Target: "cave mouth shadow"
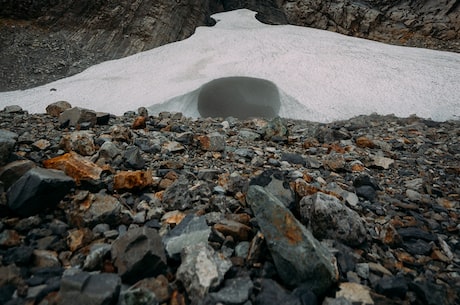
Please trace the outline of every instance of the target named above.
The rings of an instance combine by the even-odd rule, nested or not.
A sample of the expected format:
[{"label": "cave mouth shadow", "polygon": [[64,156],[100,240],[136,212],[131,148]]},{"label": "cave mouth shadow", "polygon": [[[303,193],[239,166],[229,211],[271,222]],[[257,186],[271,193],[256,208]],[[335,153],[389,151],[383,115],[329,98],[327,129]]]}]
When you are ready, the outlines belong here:
[{"label": "cave mouth shadow", "polygon": [[234,117],[240,119],[246,119],[252,117],[272,118],[278,116],[281,104],[280,95],[277,85],[270,81],[264,79],[249,77],[236,76],[215,79],[203,85],[200,90],[197,101],[198,111],[201,117]]}]

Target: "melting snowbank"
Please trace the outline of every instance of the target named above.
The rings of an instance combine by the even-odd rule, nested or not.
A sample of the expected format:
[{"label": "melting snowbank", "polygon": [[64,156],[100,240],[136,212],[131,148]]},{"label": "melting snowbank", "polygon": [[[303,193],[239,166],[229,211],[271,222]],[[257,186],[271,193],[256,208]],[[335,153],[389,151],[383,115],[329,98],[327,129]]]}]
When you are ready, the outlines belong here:
[{"label": "melting snowbank", "polygon": [[278,88],[280,99],[279,115],[287,117],[325,122],[375,112],[382,114],[394,113],[399,116],[417,115],[437,120],[460,119],[460,54],[422,49],[393,46],[314,29],[286,25],[276,26],[262,24],[254,18],[255,13],[246,9],[213,15],[218,22],[214,27],[200,27],[190,38],[125,58],[96,65],[77,75],[29,90],[0,93],[0,107],[16,104],[32,112],[43,112],[48,104],[60,100],[67,100],[73,105],[119,114],[143,106],[153,105],[152,109],[168,108],[173,111],[182,111],[187,115],[199,116],[198,101],[202,86],[216,79],[236,76],[257,78],[270,81]]}]

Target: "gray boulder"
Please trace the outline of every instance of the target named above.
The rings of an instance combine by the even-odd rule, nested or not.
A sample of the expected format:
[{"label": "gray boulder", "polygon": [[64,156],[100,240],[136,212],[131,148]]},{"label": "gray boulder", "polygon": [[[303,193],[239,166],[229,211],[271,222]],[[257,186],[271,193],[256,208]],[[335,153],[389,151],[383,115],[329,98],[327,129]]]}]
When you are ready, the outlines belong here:
[{"label": "gray boulder", "polygon": [[204,216],[201,217],[193,215],[188,215],[175,227],[163,237],[163,242],[166,251],[169,257],[172,257],[180,253],[185,247],[202,242],[207,242],[212,229],[207,225],[206,220]]},{"label": "gray boulder", "polygon": [[12,152],[17,141],[19,136],[15,133],[7,130],[1,129],[0,130],[0,166],[6,163],[8,160]]},{"label": "gray boulder", "polygon": [[178,280],[182,282],[193,304],[196,303],[205,297],[211,288],[216,288],[221,284],[227,271],[231,268],[232,264],[230,260],[215,252],[211,247],[204,243],[194,244],[183,249],[181,257],[182,259],[182,263],[178,269],[176,275]]},{"label": "gray boulder", "polygon": [[45,210],[47,208],[54,208],[64,196],[70,192],[71,188],[75,186],[74,180],[66,175],[62,171],[40,168],[34,168],[30,170],[14,183],[9,189],[7,193],[8,205],[11,209],[22,216],[30,216]]},{"label": "gray boulder", "polygon": [[70,276],[64,276],[61,281],[57,305],[78,305],[82,304],[89,305],[105,305],[116,304],[119,294],[121,286],[121,280],[118,275],[109,273],[93,274],[83,272]]},{"label": "gray boulder", "polygon": [[338,198],[324,193],[318,192],[313,195],[304,197],[300,202],[300,210],[301,220],[312,232],[315,237],[319,239],[335,239],[340,241],[347,245],[354,246],[362,244],[366,239],[366,229],[364,223],[359,214],[340,202]]},{"label": "gray boulder", "polygon": [[123,281],[131,284],[143,278],[147,277],[156,276],[164,271],[166,264],[166,259],[161,239],[156,230],[145,227],[130,229],[123,235],[115,240],[112,246],[111,253],[114,264],[123,280]]},{"label": "gray boulder", "polygon": [[311,232],[304,227],[284,205],[280,200],[263,188],[259,186],[253,185],[249,189],[246,199],[255,215],[256,219],[261,231],[265,237],[268,248],[273,258],[276,267],[281,278],[286,285],[291,287],[303,284],[316,294],[321,294],[327,291],[332,284],[337,280],[338,272],[333,255],[317,240],[313,236]]}]

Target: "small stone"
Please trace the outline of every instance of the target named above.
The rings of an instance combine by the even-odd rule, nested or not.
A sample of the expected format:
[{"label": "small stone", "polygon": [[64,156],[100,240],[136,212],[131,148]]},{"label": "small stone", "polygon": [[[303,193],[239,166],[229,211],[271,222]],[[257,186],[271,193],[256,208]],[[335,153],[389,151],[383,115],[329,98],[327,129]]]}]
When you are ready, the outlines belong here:
[{"label": "small stone", "polygon": [[83,266],[83,269],[89,271],[101,270],[104,262],[104,259],[107,258],[111,250],[111,245],[107,244],[96,244],[92,246],[91,245],[90,252],[85,259]]},{"label": "small stone", "polygon": [[71,230],[68,232],[67,241],[68,246],[71,251],[75,251],[85,246],[92,241],[93,237],[92,231],[87,228],[83,228],[81,229],[75,229]]},{"label": "small stone", "polygon": [[142,129],[146,128],[146,117],[144,116],[137,116],[132,125],[132,129]]},{"label": "small stone", "polygon": [[225,135],[223,135],[217,132],[216,132],[202,136],[198,138],[202,149],[206,151],[213,151],[217,152],[220,151],[224,151],[226,146],[226,140]]},{"label": "small stone", "polygon": [[160,275],[155,278],[146,278],[139,281],[131,287],[134,288],[139,288],[149,290],[153,292],[155,296],[159,303],[163,303],[171,298],[171,293],[168,280],[164,275]]},{"label": "small stone", "polygon": [[142,189],[152,185],[154,183],[153,178],[153,174],[151,170],[145,171],[124,171],[117,173],[114,177],[114,189],[119,190],[123,190]]},{"label": "small stone", "polygon": [[231,268],[232,264],[230,260],[221,255],[204,243],[200,243],[185,247],[181,255],[181,259],[182,263],[179,267],[176,275],[177,279],[181,281],[189,296],[193,303],[197,302],[207,295],[210,289],[218,287],[222,282],[227,271]]},{"label": "small stone", "polygon": [[35,267],[43,268],[48,267],[59,267],[61,266],[60,261],[59,261],[57,252],[53,251],[43,250],[34,250],[33,253],[33,262]]},{"label": "small stone", "polygon": [[373,159],[373,164],[375,167],[385,169],[385,170],[390,168],[390,164],[391,166],[394,162],[394,160],[390,158],[382,157],[378,156],[374,156]]},{"label": "small stone", "polygon": [[68,109],[72,108],[71,104],[65,101],[58,101],[47,106],[46,109],[46,113],[54,117],[59,117],[61,113]]},{"label": "small stone", "polygon": [[112,196],[102,193],[96,194],[90,194],[87,199],[89,205],[86,209],[81,215],[82,222],[88,227],[92,227],[100,223],[115,224],[119,216],[122,207],[118,199]]},{"label": "small stone", "polygon": [[6,248],[18,246],[21,244],[22,240],[21,236],[19,235],[17,231],[13,230],[5,230],[0,233],[0,247],[4,247]]},{"label": "small stone", "polygon": [[32,142],[32,147],[38,150],[44,150],[48,149],[51,145],[51,144],[48,140],[44,139],[39,139],[41,140],[38,140],[33,143]]},{"label": "small stone", "polygon": [[96,124],[101,126],[104,125],[108,125],[111,115],[109,113],[103,112],[97,112],[96,115]]},{"label": "small stone", "polygon": [[240,241],[248,241],[250,236],[251,228],[239,222],[227,219],[222,219],[220,222],[214,225],[214,229],[215,229],[223,234],[227,236],[227,235],[232,236],[235,240]]},{"label": "small stone", "polygon": [[207,242],[208,239],[211,232],[211,228],[207,225],[205,217],[201,217],[192,215],[188,215],[175,227],[163,237],[163,243],[166,251],[169,257],[173,257],[181,253],[184,248],[191,245]]},{"label": "small stone", "polygon": [[264,139],[269,140],[271,140],[275,142],[283,141],[287,139],[288,134],[288,130],[287,128],[280,117],[277,117],[268,122],[264,129]]},{"label": "small stone", "polygon": [[176,153],[181,152],[185,150],[185,147],[180,143],[176,141],[168,141],[164,143],[163,143],[162,147],[163,151],[167,152]]},{"label": "small stone", "polygon": [[356,139],[356,144],[358,147],[365,148],[374,148],[376,146],[374,142],[370,139],[366,137],[360,137]]},{"label": "small stone", "polygon": [[7,163],[8,160],[15,146],[19,136],[16,133],[8,131],[9,130],[0,129],[0,166]]},{"label": "small stone", "polygon": [[357,283],[345,282],[339,285],[339,290],[336,294],[336,298],[343,298],[350,302],[346,304],[354,304],[371,305],[375,304],[371,296],[369,287],[364,286]]},{"label": "small stone", "polygon": [[383,276],[378,282],[375,288],[376,292],[377,292],[391,298],[395,297],[404,298],[408,290],[408,286],[406,280],[401,276],[389,277],[391,276]]},{"label": "small stone", "polygon": [[158,305],[159,303],[154,292],[147,289],[130,287],[129,289],[123,290],[120,294],[119,301],[118,305]]},{"label": "small stone", "polygon": [[223,304],[242,304],[248,300],[254,286],[249,276],[241,277],[229,279],[224,282],[224,287],[217,292],[209,293],[209,298],[215,302],[219,302]]},{"label": "small stone", "polygon": [[92,156],[96,151],[94,140],[95,136],[93,132],[89,131],[75,131],[62,137],[60,143],[60,147],[64,149],[67,153],[68,152],[74,151],[81,155],[86,156]]},{"label": "small stone", "polygon": [[30,170],[11,186],[7,193],[9,207],[14,211],[23,216],[30,216],[45,210],[47,208],[51,208],[57,205],[60,200],[66,195],[75,184],[73,179],[66,175],[61,171],[39,168],[35,168]]},{"label": "small stone", "polygon": [[128,146],[125,151],[124,154],[124,158],[126,165],[130,168],[138,170],[142,169],[145,165],[145,161],[142,156],[140,150],[137,146]]},{"label": "small stone", "polygon": [[23,113],[24,111],[21,106],[15,105],[8,105],[10,106],[5,106],[3,110],[6,113],[11,113],[9,114],[18,113]]}]

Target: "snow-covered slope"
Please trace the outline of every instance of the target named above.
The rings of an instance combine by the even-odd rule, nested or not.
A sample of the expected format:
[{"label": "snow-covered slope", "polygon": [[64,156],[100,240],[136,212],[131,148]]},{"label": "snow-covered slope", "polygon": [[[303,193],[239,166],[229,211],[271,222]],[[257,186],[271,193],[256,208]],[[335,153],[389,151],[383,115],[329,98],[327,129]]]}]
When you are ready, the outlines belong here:
[{"label": "snow-covered slope", "polygon": [[279,112],[280,116],[325,122],[375,112],[382,114],[394,113],[399,116],[417,115],[437,120],[460,119],[460,54],[421,49],[393,46],[314,29],[287,25],[277,26],[263,24],[255,19],[255,13],[245,9],[213,15],[218,22],[214,27],[200,27],[190,38],[125,58],[96,65],[77,75],[29,90],[0,93],[0,107],[16,104],[32,112],[44,112],[46,105],[59,100],[69,101],[72,105],[118,114],[144,106],[151,106],[152,111],[168,110],[181,111],[190,116],[199,116],[198,108],[201,86],[217,78],[240,76],[257,78],[272,82],[278,88],[280,103]]}]

